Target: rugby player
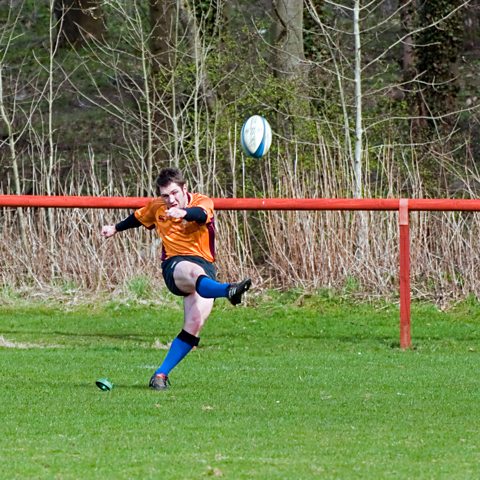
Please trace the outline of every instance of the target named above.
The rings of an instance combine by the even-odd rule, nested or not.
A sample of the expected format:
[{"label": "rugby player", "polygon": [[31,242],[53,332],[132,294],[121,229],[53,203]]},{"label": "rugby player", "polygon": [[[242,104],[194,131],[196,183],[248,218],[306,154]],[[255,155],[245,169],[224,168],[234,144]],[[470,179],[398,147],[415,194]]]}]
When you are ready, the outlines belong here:
[{"label": "rugby player", "polygon": [[212,309],[215,298],[225,297],[234,305],[241,303],[242,295],[251,287],[251,280],[247,278],[237,283],[221,283],[216,281],[214,209],[213,200],[205,195],[188,192],[187,183],[181,171],[175,168],[166,168],[161,170],[156,181],[158,198],[153,199],[146,205],[115,225],[107,225],[102,228],[101,235],[106,238],[128,229],[143,226],[149,229],[155,228],[162,241],[162,274],[167,287],[173,294],[184,297],[184,318],[182,330],[174,340],[163,362],[150,378],[149,387],[159,391],[167,389],[169,385],[169,374],[199,342],[199,335]]}]

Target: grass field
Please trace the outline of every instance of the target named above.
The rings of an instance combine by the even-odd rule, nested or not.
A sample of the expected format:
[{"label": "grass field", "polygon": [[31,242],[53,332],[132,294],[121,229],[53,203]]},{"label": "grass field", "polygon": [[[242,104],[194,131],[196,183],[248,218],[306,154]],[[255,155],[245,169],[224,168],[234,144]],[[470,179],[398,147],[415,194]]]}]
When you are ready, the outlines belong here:
[{"label": "grass field", "polygon": [[[413,349],[403,352],[398,347],[398,310],[395,306],[355,304],[320,296],[304,297],[289,294],[255,301],[255,306],[235,308],[219,300],[203,333],[201,345],[171,374],[172,388],[166,392],[152,392],[145,386],[152,371],[166,354],[163,348],[180,330],[181,312],[179,305],[150,306],[111,304],[91,307],[21,306],[0,306],[0,357],[2,385],[0,391],[0,478],[57,478],[192,479],[214,477],[234,479],[471,479],[480,477],[480,382],[477,369],[480,361],[480,305],[466,303],[444,314],[431,306],[413,305]],[[116,385],[111,392],[101,392],[94,383],[98,377],[107,377]]]}]

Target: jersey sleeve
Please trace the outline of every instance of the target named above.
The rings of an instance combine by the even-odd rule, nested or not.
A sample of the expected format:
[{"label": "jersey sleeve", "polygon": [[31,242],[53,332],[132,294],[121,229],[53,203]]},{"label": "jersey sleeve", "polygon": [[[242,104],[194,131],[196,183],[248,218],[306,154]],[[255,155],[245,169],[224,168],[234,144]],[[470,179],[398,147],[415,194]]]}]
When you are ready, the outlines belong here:
[{"label": "jersey sleeve", "polygon": [[151,200],[147,205],[135,211],[134,214],[138,221],[144,226],[149,229],[153,229],[155,227],[156,219],[156,211],[158,207],[157,202]]},{"label": "jersey sleeve", "polygon": [[201,195],[200,194],[190,206],[195,206],[200,207],[205,211],[207,215],[207,219],[205,223],[209,224],[213,220],[214,214],[214,204],[212,199],[208,197]]}]

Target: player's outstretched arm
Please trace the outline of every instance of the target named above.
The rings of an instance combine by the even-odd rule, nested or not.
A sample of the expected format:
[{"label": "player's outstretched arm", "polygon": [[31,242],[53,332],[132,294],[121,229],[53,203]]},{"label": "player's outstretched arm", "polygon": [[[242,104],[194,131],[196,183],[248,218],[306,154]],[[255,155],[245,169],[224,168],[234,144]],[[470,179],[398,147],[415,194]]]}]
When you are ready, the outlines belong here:
[{"label": "player's outstretched arm", "polygon": [[103,227],[102,226],[101,235],[108,238],[114,235],[119,232],[132,228],[138,228],[143,224],[136,218],[134,213],[133,213],[120,222],[115,225],[107,225]]}]

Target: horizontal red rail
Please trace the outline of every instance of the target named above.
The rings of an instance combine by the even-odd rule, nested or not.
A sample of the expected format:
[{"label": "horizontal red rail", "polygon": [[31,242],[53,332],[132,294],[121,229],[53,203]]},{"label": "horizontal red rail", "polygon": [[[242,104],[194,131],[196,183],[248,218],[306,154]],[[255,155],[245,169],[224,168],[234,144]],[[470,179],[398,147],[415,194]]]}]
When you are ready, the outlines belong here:
[{"label": "horizontal red rail", "polygon": [[[400,199],[354,199],[350,198],[338,199],[317,198],[313,199],[279,198],[215,198],[214,202],[216,210],[398,210]],[[143,206],[151,199],[147,197],[58,196],[15,195],[0,195],[0,206],[21,207],[76,208],[110,208],[135,209]],[[472,199],[408,199],[409,211],[480,211],[480,200]]]}]

